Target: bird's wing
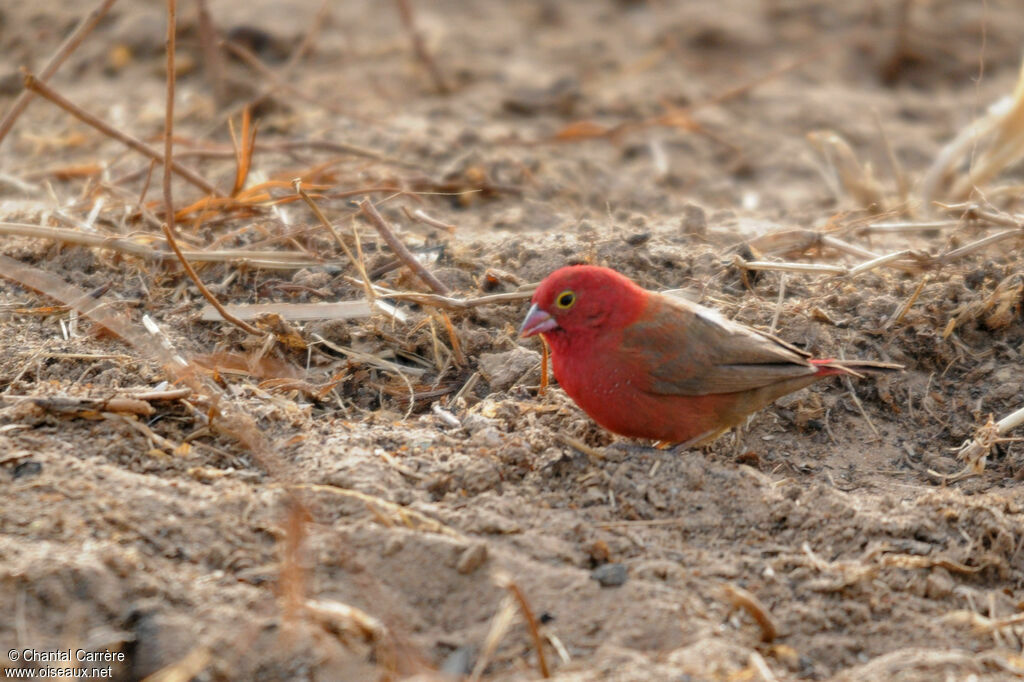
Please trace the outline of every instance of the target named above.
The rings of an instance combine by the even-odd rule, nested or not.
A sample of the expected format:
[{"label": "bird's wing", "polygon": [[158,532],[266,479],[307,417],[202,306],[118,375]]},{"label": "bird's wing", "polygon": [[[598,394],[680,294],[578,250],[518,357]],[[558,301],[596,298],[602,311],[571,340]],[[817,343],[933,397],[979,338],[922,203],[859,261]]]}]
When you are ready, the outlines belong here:
[{"label": "bird's wing", "polygon": [[661,395],[706,395],[751,390],[784,381],[812,375],[818,370],[807,361],[808,354],[773,336],[728,320],[715,311],[696,304],[652,293],[641,319],[631,324],[624,332],[620,348],[627,358],[645,369],[651,381],[645,390]]}]

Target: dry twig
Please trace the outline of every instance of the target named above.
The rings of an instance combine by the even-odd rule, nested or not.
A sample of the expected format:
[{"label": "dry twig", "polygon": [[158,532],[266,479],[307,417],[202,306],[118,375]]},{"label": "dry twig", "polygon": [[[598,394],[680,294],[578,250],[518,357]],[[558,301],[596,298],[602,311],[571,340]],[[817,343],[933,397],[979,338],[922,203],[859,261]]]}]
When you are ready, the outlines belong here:
[{"label": "dry twig", "polygon": [[[535,285],[531,285],[525,290],[488,295],[467,299],[463,299],[433,294],[418,292],[406,292],[393,290],[377,285],[372,285],[377,296],[415,303],[422,305],[456,311],[465,311],[479,306],[486,305],[509,303],[516,303],[531,299]],[[361,285],[358,279],[345,277],[347,281],[354,284]]]},{"label": "dry twig", "polygon": [[546,679],[551,677],[543,648],[543,641],[540,634],[538,623],[533,611],[519,586],[508,575],[500,575],[495,578],[499,586],[506,588],[517,604],[527,624],[538,657],[538,667],[542,677]]},{"label": "dry twig", "polygon": [[[992,223],[1011,226],[1012,228],[985,237],[958,248],[937,254],[930,254],[909,250],[903,250],[874,257],[854,266],[814,263],[759,261],[747,261],[737,254],[733,255],[733,264],[743,270],[756,270],[813,273],[854,277],[881,267],[914,271],[940,268],[998,243],[1014,239],[1024,239],[1024,219],[1004,213],[986,210],[974,205],[966,205],[966,215]],[[785,250],[795,249],[804,250],[814,243],[803,231],[785,231],[758,238],[759,245],[768,243],[784,245]],[[965,208],[965,205],[953,205],[946,208]],[[820,243],[824,243],[824,234]]]},{"label": "dry twig", "polygon": [[[0,222],[0,235],[18,235],[106,249],[150,259],[165,260],[174,260],[178,257],[173,252],[162,252],[126,237],[110,236],[78,230],[17,223]],[[280,251],[242,250],[181,251],[190,262],[226,262],[268,269],[297,269],[329,265],[334,263],[311,259],[304,253]],[[152,234],[138,235],[140,240],[150,241],[155,238]]]},{"label": "dry twig", "polygon": [[224,76],[224,65],[223,56],[217,44],[217,31],[208,8],[208,0],[197,0],[197,11],[199,36],[203,57],[205,75],[213,90],[216,103],[220,108],[228,102],[227,88]]},{"label": "dry twig", "polygon": [[374,301],[374,290],[366,271],[365,264],[362,258],[357,258],[312,198],[301,188],[301,179],[297,178],[292,181],[296,192],[300,195],[323,226],[329,231],[362,278],[361,284],[365,290],[369,301]]},{"label": "dry twig", "polygon": [[758,623],[762,632],[761,640],[767,643],[777,639],[779,631],[770,613],[757,597],[748,591],[738,586],[726,583],[723,587],[723,594],[733,609],[742,608]]},{"label": "dry twig", "polygon": [[498,646],[511,626],[516,607],[515,600],[511,594],[507,594],[501,601],[497,610],[491,620],[489,629],[480,654],[468,678],[470,682],[478,682],[481,678],[485,669],[490,662]]},{"label": "dry twig", "polygon": [[420,280],[438,294],[445,295],[449,292],[448,287],[438,280],[408,249],[397,237],[391,228],[368,199],[364,199],[359,205],[361,212],[365,215],[394,252]]},{"label": "dry twig", "polygon": [[448,94],[451,90],[439,68],[426,46],[422,33],[417,26],[408,0],[396,0],[397,7],[404,27],[409,35],[415,54],[428,70],[436,91],[440,94]]},{"label": "dry twig", "polygon": [[[134,137],[120,131],[71,102],[42,82],[32,74],[25,71],[24,80],[26,89],[33,91],[97,130],[149,158],[163,164],[166,157],[148,145]],[[222,192],[196,173],[172,161],[168,164],[174,172],[193,185],[214,196],[223,196]]]},{"label": "dry twig", "polygon": [[[326,105],[322,97],[315,97],[306,93],[288,81],[282,78],[272,69],[264,64],[257,55],[243,45],[230,40],[223,40],[221,44],[241,60],[262,76],[264,80],[272,84],[271,92],[278,91],[284,91],[308,103],[324,106],[330,110],[332,107]],[[333,113],[343,113],[338,110]]]},{"label": "dry twig", "polygon": [[[109,10],[116,0],[103,0],[99,5],[83,18],[72,32],[64,41],[45,66],[38,77],[39,81],[44,83],[48,81],[70,55],[94,29]],[[20,93],[0,123],[0,145],[13,126],[16,120],[28,105],[33,95],[33,91],[27,88]]]},{"label": "dry twig", "polygon": [[168,13],[167,44],[167,86],[164,140],[164,156],[163,191],[166,215],[162,228],[168,242],[182,266],[204,297],[220,314],[222,318],[250,334],[260,336],[259,330],[232,315],[206,287],[194,269],[185,257],[177,243],[174,233],[174,215],[171,178],[173,163],[173,122],[175,83],[176,79],[175,64],[176,0],[167,0]]},{"label": "dry twig", "polygon": [[454,233],[457,229],[455,225],[445,223],[430,216],[420,209],[410,212],[404,205],[402,209],[406,216],[413,220],[420,222],[429,226],[445,230],[449,233]]}]

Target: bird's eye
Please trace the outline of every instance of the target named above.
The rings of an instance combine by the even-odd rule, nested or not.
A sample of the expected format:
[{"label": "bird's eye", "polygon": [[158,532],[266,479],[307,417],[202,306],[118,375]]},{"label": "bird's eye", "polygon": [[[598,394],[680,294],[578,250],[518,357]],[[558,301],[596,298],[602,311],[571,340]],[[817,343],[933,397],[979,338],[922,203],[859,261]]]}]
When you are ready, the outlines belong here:
[{"label": "bird's eye", "polygon": [[568,309],[576,302],[576,296],[574,292],[570,290],[566,290],[559,294],[556,299],[556,304],[559,309]]}]

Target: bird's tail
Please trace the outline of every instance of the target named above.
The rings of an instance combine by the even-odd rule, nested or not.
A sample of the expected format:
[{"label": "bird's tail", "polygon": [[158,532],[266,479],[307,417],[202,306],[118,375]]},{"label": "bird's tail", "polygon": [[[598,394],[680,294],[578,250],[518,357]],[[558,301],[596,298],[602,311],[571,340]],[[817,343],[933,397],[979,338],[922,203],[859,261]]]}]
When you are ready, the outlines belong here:
[{"label": "bird's tail", "polygon": [[870,374],[903,372],[905,366],[895,363],[873,361],[851,360],[821,359],[809,360],[818,370],[818,375],[824,376],[845,374],[862,378],[864,373]]}]

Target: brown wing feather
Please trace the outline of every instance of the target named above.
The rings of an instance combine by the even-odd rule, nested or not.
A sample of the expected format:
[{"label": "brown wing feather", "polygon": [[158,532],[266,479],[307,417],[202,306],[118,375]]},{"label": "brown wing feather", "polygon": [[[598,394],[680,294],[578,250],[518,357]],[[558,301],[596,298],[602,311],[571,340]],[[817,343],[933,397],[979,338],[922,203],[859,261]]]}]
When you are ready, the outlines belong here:
[{"label": "brown wing feather", "polygon": [[652,293],[641,321],[634,323],[624,331],[621,348],[625,353],[646,368],[651,381],[647,391],[665,395],[703,395],[753,390],[769,385],[815,374],[817,370],[807,360],[807,354],[775,337],[728,320],[714,311],[692,303]]}]

